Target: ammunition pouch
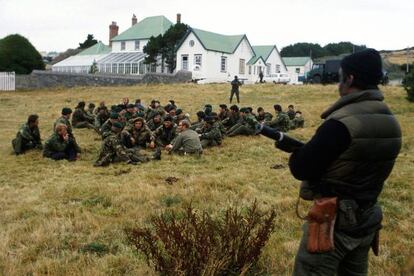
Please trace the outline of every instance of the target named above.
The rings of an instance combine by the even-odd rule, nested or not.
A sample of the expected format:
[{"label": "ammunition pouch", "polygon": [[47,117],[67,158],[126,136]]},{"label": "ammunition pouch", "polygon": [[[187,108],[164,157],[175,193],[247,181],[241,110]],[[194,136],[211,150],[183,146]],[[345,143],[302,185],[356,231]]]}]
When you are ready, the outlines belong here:
[{"label": "ammunition pouch", "polygon": [[330,197],[328,198],[324,198],[316,199],[306,218],[308,222],[308,237],[307,248],[308,252],[313,253],[322,253],[331,251],[335,249],[334,244],[334,228],[336,219],[337,207],[337,197]]}]

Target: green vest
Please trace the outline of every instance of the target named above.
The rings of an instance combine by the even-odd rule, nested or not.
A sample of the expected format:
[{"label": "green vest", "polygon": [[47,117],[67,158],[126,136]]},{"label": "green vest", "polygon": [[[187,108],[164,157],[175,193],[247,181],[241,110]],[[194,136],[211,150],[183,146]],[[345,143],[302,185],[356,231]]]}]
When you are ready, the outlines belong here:
[{"label": "green vest", "polygon": [[327,120],[332,119],[337,120],[343,123],[349,131],[351,138],[351,143],[348,149],[340,155],[338,159],[333,162],[322,177],[321,182],[335,194],[345,198],[350,198],[363,201],[376,201],[377,197],[381,193],[384,182],[388,177],[392,170],[401,147],[401,132],[399,124],[385,103],[383,102],[384,98],[381,92],[377,90],[368,90],[352,93],[340,98],[335,104],[322,114],[322,118]]}]

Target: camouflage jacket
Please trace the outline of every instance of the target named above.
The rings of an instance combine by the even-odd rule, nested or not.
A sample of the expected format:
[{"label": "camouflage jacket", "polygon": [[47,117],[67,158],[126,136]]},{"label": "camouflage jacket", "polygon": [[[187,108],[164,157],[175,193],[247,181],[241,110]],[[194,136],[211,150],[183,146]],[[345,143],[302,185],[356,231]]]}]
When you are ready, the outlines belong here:
[{"label": "camouflage jacket", "polygon": [[285,112],[279,112],[273,120],[269,122],[265,122],[266,125],[272,128],[276,128],[283,132],[287,132],[290,128],[290,120],[288,116]]},{"label": "camouflage jacket", "polygon": [[163,125],[163,120],[161,119],[162,120],[158,123],[154,122],[154,119],[152,119],[148,121],[147,125],[151,131],[154,131],[162,125]]},{"label": "camouflage jacket", "polygon": [[302,128],[304,127],[304,118],[302,117],[296,117],[292,120],[291,121],[291,129]]},{"label": "camouflage jacket", "polygon": [[72,115],[72,125],[76,125],[77,123],[84,122],[94,123],[94,118],[88,115],[85,110],[78,108],[76,108]]},{"label": "camouflage jacket", "polygon": [[46,140],[43,151],[43,155],[47,157],[51,157],[53,153],[62,152],[66,150],[68,146],[73,145],[77,153],[80,153],[80,149],[76,142],[74,138],[69,136],[69,137],[68,141],[66,141],[59,135],[56,132]]},{"label": "camouflage jacket", "polygon": [[230,116],[223,120],[222,122],[225,127],[229,128],[233,126],[238,123],[239,123],[241,117],[239,112],[234,112],[236,113],[230,113]]},{"label": "camouflage jacket", "polygon": [[222,138],[222,134],[218,125],[214,124],[213,125],[213,126],[206,124],[202,127],[201,131],[200,140],[213,140],[217,142],[217,144],[221,144]]},{"label": "camouflage jacket", "polygon": [[164,146],[170,144],[177,136],[177,132],[175,124],[174,126],[173,126],[169,129],[165,128],[164,125],[162,125],[153,132],[154,138],[155,136],[156,144],[159,146]]},{"label": "camouflage jacket", "polygon": [[274,116],[270,113],[266,112],[262,115],[258,114],[256,117],[259,122],[271,121],[273,117]]},{"label": "camouflage jacket", "polygon": [[[121,135],[121,139],[123,143],[127,148],[136,147],[140,147],[145,148],[148,142],[149,143],[155,140],[153,134],[149,128],[144,124],[140,129],[137,129],[133,127],[132,128],[128,128],[123,130]],[[135,139],[135,143],[132,143],[131,138]]]},{"label": "camouflage jacket", "polygon": [[151,107],[147,109],[146,114],[146,120],[148,121],[152,119],[154,119],[152,118],[156,116],[154,115],[161,114],[161,116],[164,116],[165,112],[163,108],[161,106],[155,109],[151,108]]},{"label": "camouflage jacket", "polygon": [[128,153],[121,141],[121,136],[119,132],[119,134],[112,132],[106,137],[102,143],[101,148],[98,159],[95,164],[98,166],[104,166],[114,161],[116,157],[119,161],[123,161],[127,162],[131,160]]},{"label": "camouflage jacket", "polygon": [[251,114],[248,114],[243,117],[243,121],[242,124],[252,129],[256,129],[256,124],[257,126],[258,122],[255,116]]},{"label": "camouflage jacket", "polygon": [[42,145],[40,136],[40,132],[37,126],[32,129],[29,126],[27,122],[26,124],[22,125],[16,135],[16,137],[12,142],[13,147],[15,154],[19,154],[23,153],[26,149],[33,148],[42,148]]},{"label": "camouflage jacket", "polygon": [[55,131],[57,125],[59,124],[63,124],[67,126],[67,131],[69,134],[69,135],[73,137],[72,126],[69,120],[62,116],[63,117],[58,118],[55,122],[53,127],[53,131]]}]

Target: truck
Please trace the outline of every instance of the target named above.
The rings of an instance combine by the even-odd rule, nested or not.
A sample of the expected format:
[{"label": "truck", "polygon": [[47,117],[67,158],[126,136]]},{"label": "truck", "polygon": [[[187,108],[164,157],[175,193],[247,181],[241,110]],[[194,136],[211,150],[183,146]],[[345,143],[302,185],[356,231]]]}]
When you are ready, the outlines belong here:
[{"label": "truck", "polygon": [[307,73],[306,82],[309,83],[315,83],[317,84],[321,83],[323,84],[339,82],[339,71],[341,60],[342,59],[329,59],[323,62],[315,62],[311,70]]}]

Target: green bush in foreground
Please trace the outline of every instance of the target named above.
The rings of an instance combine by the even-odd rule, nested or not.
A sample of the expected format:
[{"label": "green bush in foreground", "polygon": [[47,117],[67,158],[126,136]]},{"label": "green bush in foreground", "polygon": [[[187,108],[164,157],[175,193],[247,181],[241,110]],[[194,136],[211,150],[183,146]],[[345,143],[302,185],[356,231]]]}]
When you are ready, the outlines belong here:
[{"label": "green bush in foreground", "polygon": [[214,218],[206,212],[197,212],[190,206],[182,211],[167,211],[160,215],[151,218],[152,228],[138,228],[128,231],[128,238],[138,251],[143,253],[147,260],[148,264],[163,275],[235,275],[248,272],[254,267],[264,246],[275,227],[274,222],[276,215],[274,211],[263,212],[259,211],[256,202],[244,212],[239,211],[231,207],[225,211],[224,215]]}]

